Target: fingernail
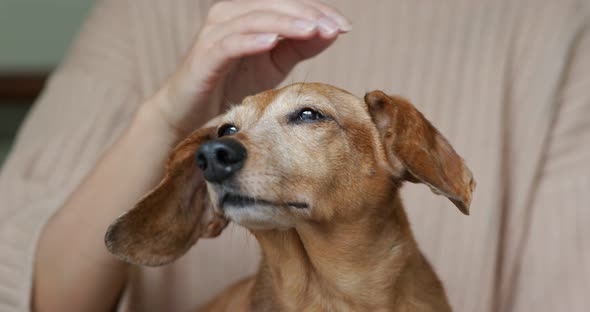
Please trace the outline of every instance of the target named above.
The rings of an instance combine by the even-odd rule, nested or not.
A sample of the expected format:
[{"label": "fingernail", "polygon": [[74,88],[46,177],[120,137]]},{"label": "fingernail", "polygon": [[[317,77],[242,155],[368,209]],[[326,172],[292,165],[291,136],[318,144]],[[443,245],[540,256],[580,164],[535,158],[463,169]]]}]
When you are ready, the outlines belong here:
[{"label": "fingernail", "polygon": [[339,15],[334,15],[329,17],[336,22],[338,24],[340,31],[344,32],[348,32],[352,30],[352,25],[350,21],[349,21],[345,18]]},{"label": "fingernail", "polygon": [[256,42],[258,45],[265,46],[269,45],[273,43],[277,40],[278,36],[278,34],[261,34],[256,36]]},{"label": "fingernail", "polygon": [[296,20],[294,23],[295,28],[300,31],[304,33],[308,33],[314,30],[317,26],[317,24],[313,22],[305,20]]},{"label": "fingernail", "polygon": [[330,35],[338,31],[339,29],[338,25],[332,20],[327,17],[323,17],[318,20],[318,25],[324,34],[329,35]]}]

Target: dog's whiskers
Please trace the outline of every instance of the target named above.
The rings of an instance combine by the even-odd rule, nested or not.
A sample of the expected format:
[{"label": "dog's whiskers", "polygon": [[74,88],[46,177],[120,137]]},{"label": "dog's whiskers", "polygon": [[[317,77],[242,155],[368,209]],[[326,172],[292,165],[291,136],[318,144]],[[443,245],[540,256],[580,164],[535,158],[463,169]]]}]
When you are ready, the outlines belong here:
[{"label": "dog's whiskers", "polygon": [[226,95],[227,94],[223,94],[223,96],[226,102],[227,106],[226,111],[230,110],[232,108],[238,104],[232,102]]}]

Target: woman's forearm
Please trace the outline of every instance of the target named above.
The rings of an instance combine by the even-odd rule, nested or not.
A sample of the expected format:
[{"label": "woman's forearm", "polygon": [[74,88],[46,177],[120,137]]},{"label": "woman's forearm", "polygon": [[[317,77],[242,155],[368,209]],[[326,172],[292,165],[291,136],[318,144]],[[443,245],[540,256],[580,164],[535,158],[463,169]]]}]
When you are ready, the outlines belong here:
[{"label": "woman's forearm", "polygon": [[33,301],[36,311],[66,311],[74,307],[78,311],[108,311],[113,305],[125,282],[127,266],[109,254],[104,245],[103,238],[107,227],[114,219],[133,206],[136,201],[161,177],[164,163],[168,153],[179,138],[172,128],[145,104],[140,110],[129,127],[103,157],[65,204],[47,224],[40,238],[36,257]]}]

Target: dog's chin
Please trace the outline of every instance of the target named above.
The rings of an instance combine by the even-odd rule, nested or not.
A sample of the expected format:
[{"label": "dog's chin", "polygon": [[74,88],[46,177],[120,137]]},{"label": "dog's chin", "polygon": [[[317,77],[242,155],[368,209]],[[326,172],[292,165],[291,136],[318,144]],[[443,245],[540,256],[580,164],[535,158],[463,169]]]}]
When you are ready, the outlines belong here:
[{"label": "dog's chin", "polygon": [[226,204],[223,207],[224,215],[230,220],[248,229],[255,230],[286,229],[294,226],[293,222],[282,210],[283,208],[265,204],[251,204],[236,206],[238,205]]},{"label": "dog's chin", "polygon": [[249,229],[257,230],[280,229],[286,229],[294,226],[293,216],[289,213],[289,209],[298,209],[307,208],[307,204],[301,203],[288,203],[281,205],[268,200],[258,199],[251,197],[234,193],[226,193],[219,198],[218,207],[220,207],[227,218],[236,223]]}]

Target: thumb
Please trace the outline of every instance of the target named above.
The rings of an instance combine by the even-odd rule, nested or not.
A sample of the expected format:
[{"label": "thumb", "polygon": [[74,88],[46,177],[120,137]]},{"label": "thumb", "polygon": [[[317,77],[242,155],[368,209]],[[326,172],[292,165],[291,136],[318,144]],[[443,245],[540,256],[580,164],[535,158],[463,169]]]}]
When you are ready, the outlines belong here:
[{"label": "thumb", "polygon": [[272,60],[281,72],[286,75],[301,61],[314,57],[325,50],[335,41],[337,37],[327,39],[319,37],[314,37],[316,38],[305,40],[295,40],[289,39],[281,40],[274,49],[270,51]]}]

